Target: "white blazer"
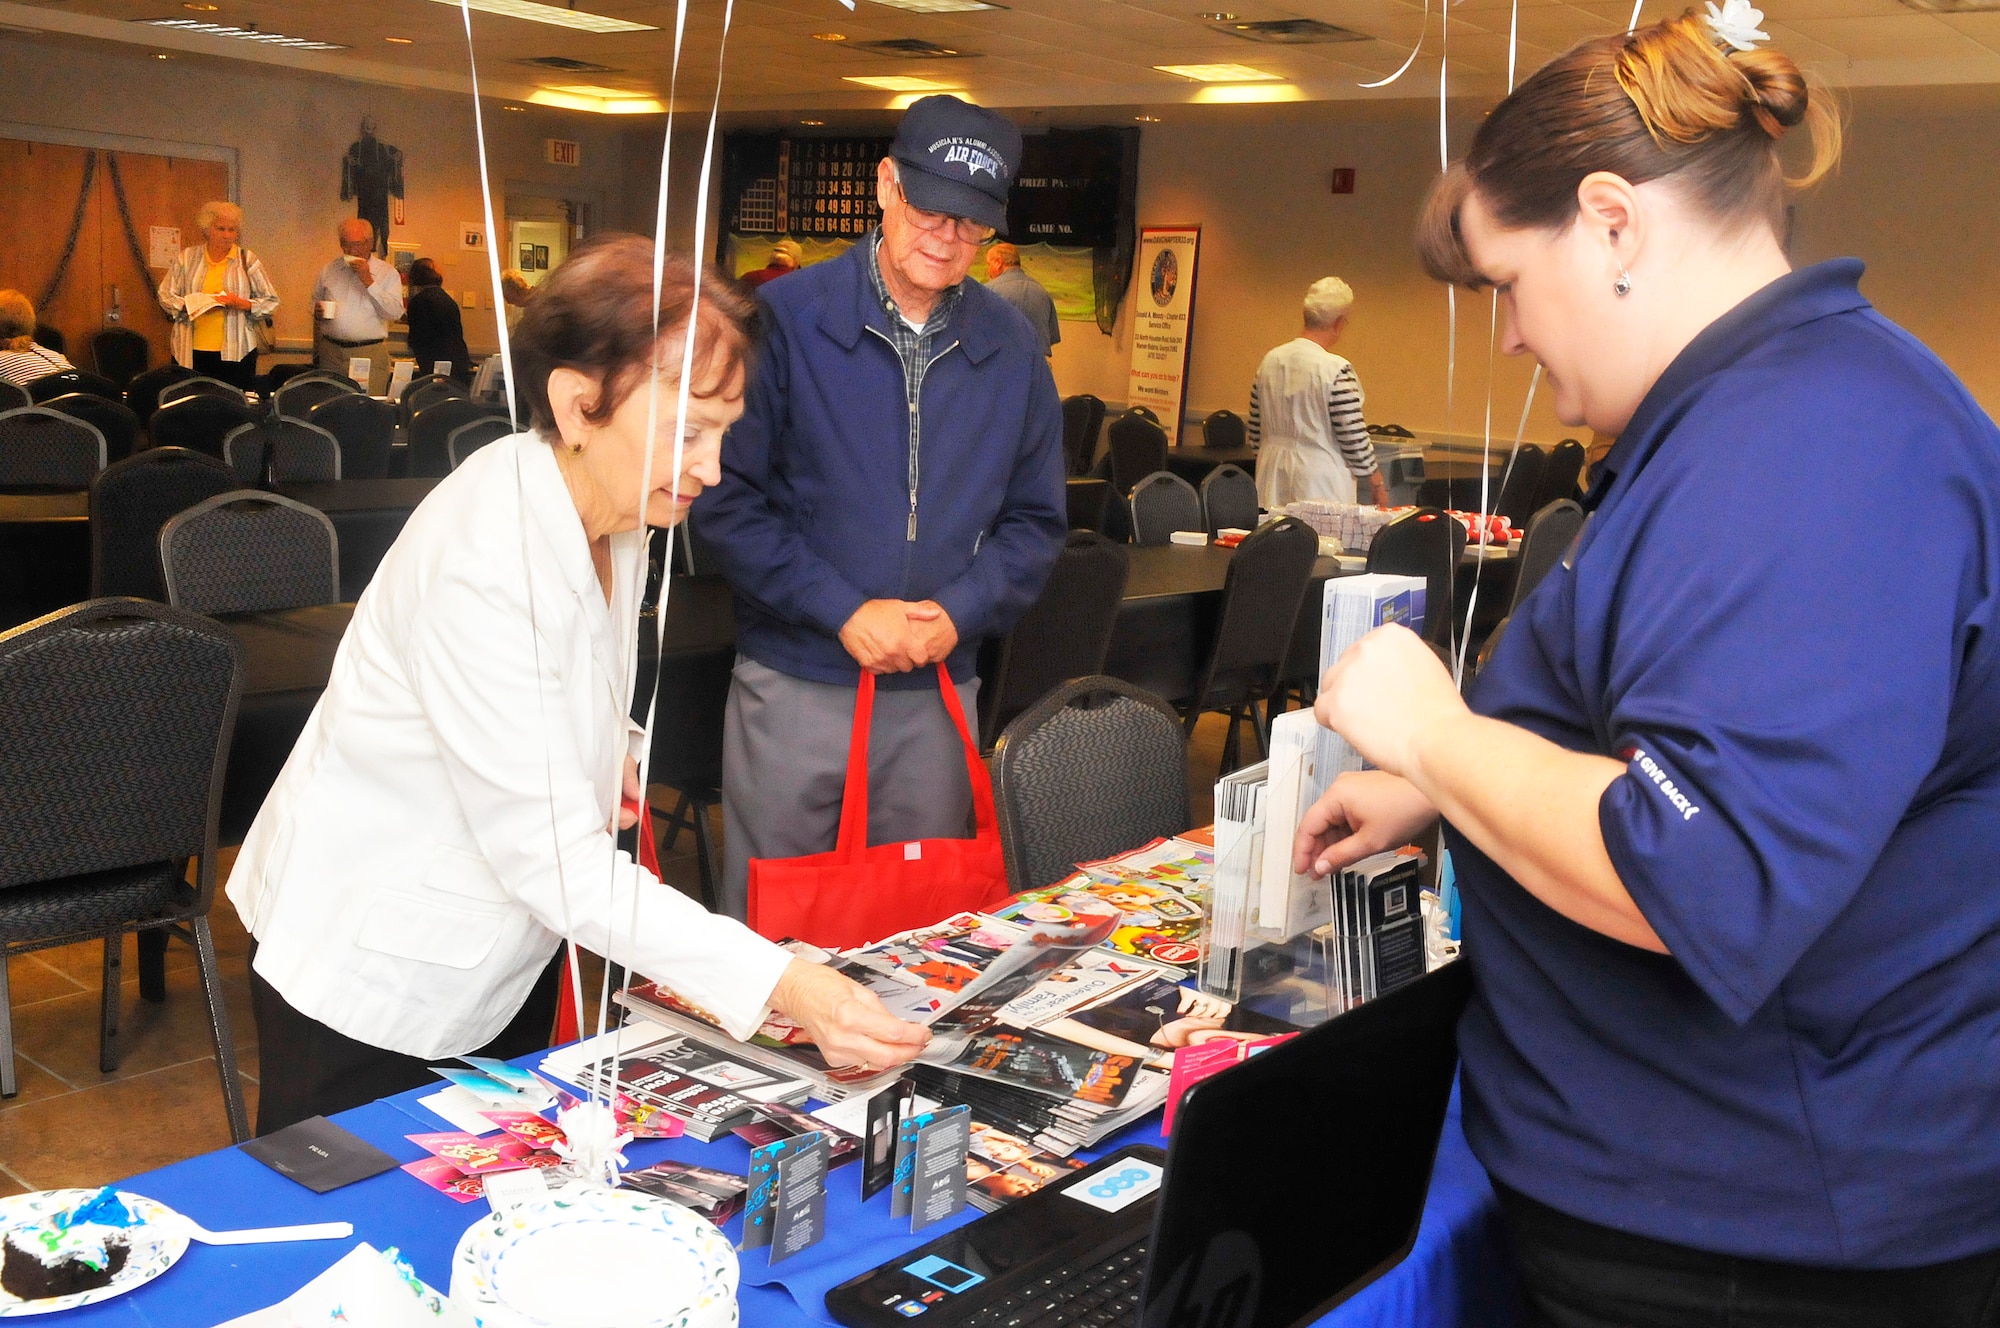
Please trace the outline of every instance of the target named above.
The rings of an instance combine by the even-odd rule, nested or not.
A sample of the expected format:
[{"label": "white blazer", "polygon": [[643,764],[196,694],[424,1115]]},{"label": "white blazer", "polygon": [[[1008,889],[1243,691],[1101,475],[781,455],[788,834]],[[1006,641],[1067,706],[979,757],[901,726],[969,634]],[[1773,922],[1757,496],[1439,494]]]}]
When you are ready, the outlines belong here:
[{"label": "white blazer", "polygon": [[613,624],[629,621],[638,531],[613,537],[614,607],[607,608],[579,518],[547,444],[526,433],[481,448],[419,505],[364,592],[334,661],[330,682],[243,844],[226,891],[259,944],[254,968],[297,1010],[364,1044],[433,1059],[479,1048],[510,1022],[564,934],[707,1007],[733,1035],[748,1036],[761,1020],[788,954],[735,921],[711,914],[616,851],[608,826],[619,799],[621,761],[635,738],[629,715],[631,647]]}]

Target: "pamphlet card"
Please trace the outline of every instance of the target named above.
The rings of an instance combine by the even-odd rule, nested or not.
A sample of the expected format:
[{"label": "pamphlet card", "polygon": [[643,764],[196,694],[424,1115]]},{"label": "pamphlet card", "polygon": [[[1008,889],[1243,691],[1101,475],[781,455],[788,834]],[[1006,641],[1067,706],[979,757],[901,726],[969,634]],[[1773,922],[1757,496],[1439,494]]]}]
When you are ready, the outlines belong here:
[{"label": "pamphlet card", "polygon": [[936,1113],[932,1121],[918,1132],[915,1150],[911,1213],[913,1234],[962,1211],[966,1203],[966,1156],[970,1140],[968,1107],[958,1106]]},{"label": "pamphlet card", "polygon": [[828,1142],[823,1133],[797,1137],[804,1146],[777,1161],[779,1184],[775,1199],[769,1263],[777,1264],[816,1243],[824,1236],[825,1183],[828,1166]]}]

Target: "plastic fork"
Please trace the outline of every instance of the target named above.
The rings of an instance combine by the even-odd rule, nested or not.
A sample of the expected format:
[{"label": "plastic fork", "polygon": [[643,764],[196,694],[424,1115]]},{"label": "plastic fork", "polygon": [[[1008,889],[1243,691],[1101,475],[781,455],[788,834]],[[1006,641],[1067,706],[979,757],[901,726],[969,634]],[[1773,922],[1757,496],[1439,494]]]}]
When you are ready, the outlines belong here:
[{"label": "plastic fork", "polygon": [[353,1224],[345,1221],[255,1228],[226,1231],[211,1231],[183,1215],[177,1215],[192,1239],[211,1245],[234,1245],[332,1239],[342,1239],[353,1235]]}]

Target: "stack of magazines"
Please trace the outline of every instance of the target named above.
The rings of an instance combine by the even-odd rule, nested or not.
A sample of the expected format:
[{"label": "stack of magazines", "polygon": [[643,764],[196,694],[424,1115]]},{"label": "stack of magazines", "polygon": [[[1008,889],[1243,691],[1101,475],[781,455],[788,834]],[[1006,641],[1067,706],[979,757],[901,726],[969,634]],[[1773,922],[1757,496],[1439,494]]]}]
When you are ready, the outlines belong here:
[{"label": "stack of magazines", "polygon": [[[1188,896],[1154,883],[1161,875],[1206,877],[1213,858],[1206,846],[1166,840],[1138,851],[1132,863],[1087,865],[1115,879],[1111,901],[1089,893],[1090,882],[1069,882],[1069,889],[1033,892],[1003,910],[1009,918],[967,912],[839,956],[794,944],[801,957],[828,964],[874,991],[894,1014],[931,1027],[932,1043],[915,1067],[868,1072],[831,1068],[799,1027],[774,1016],[746,1043],[728,1042],[708,1014],[656,983],[639,983],[618,998],[634,1015],[727,1048],[730,1056],[782,1078],[803,1081],[816,1097],[831,1101],[872,1090],[907,1072],[926,1096],[970,1106],[974,1117],[1061,1157],[1094,1143],[1164,1103],[1173,1049],[1212,1037],[1259,1037],[1286,1027],[1182,986],[1183,968],[1133,951],[1167,942],[1147,934],[1126,906],[1142,916],[1201,909]],[[1197,954],[1200,942],[1177,930],[1168,955]],[[1121,870],[1153,880],[1118,879]],[[1082,911],[1086,898],[1102,911]]]},{"label": "stack of magazines", "polygon": [[540,1063],[543,1072],[600,1096],[615,1095],[621,1115],[663,1112],[684,1122],[686,1135],[705,1142],[751,1119],[758,1105],[772,1103],[796,1104],[805,1100],[814,1088],[810,1081],[777,1067],[754,1064],[739,1053],[742,1045],[714,1036],[720,1030],[705,1030],[713,1041],[648,1022],[634,1022],[622,1028],[553,1052]]}]

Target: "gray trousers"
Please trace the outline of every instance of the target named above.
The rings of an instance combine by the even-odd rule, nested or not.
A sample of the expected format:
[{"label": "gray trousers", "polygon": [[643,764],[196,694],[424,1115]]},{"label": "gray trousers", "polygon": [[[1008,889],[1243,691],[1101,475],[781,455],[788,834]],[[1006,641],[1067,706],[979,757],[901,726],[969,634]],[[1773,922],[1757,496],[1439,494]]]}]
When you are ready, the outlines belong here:
[{"label": "gray trousers", "polygon": [[[725,719],[722,799],[725,832],[722,909],[737,919],[746,918],[748,862],[753,858],[793,858],[832,850],[837,839],[856,694],[856,688],[799,679],[738,655]],[[913,691],[877,691],[869,747],[869,843],[968,836],[971,831],[971,796],[963,746],[934,684]],[[976,735],[978,679],[956,685],[968,721]]]},{"label": "gray trousers", "polygon": [[390,373],[390,354],[387,340],[353,348],[338,346],[323,336],[317,336],[316,341],[316,357],[318,368],[346,378],[350,360],[356,356],[370,359],[369,381],[361,386],[372,395],[382,396],[386,391]]}]

